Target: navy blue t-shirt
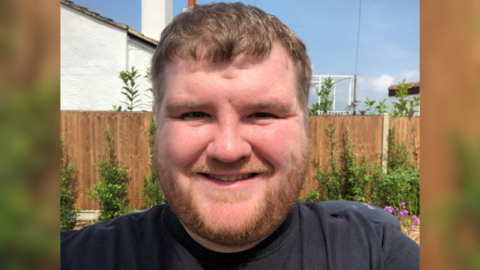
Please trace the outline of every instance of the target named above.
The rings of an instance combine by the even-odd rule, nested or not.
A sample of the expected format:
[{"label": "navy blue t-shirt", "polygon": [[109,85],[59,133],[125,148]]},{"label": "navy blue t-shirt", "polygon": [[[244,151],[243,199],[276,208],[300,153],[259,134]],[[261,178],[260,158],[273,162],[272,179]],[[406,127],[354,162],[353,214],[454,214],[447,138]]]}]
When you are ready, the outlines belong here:
[{"label": "navy blue t-shirt", "polygon": [[419,246],[404,234],[396,230],[392,224],[388,223],[368,221],[361,213],[351,210],[330,215],[324,207],[318,203],[296,203],[283,223],[268,237],[252,249],[236,253],[221,253],[208,250],[197,243],[189,236],[168,204],[156,206],[142,213],[131,214],[106,222],[88,226],[78,231],[62,232],[61,249],[61,269],[99,269],[103,270],[116,269],[232,269],[328,269],[419,269]]}]

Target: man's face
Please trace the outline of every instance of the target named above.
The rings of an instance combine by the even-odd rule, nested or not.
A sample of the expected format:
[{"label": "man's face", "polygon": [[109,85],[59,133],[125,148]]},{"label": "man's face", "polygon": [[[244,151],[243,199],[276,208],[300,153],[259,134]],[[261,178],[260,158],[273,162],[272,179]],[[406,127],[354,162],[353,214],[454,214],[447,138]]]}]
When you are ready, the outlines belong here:
[{"label": "man's face", "polygon": [[263,239],[275,230],[284,219],[294,203],[302,186],[306,170],[306,157],[308,145],[302,108],[296,98],[294,67],[290,58],[278,44],[274,44],[271,51],[263,57],[238,55],[230,62],[212,63],[204,61],[197,62],[190,58],[178,58],[167,66],[164,96],[159,107],[156,144],[157,172],[166,198],[173,210],[187,229],[208,240],[225,245],[244,245]]}]

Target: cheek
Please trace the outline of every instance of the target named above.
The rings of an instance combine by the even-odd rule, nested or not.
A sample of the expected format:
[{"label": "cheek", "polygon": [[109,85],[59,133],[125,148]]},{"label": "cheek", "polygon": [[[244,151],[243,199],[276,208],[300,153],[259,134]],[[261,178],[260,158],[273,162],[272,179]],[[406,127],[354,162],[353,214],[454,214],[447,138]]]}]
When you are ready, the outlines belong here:
[{"label": "cheek", "polygon": [[292,125],[288,123],[280,125],[273,125],[265,127],[257,127],[252,129],[252,136],[251,140],[252,148],[256,149],[256,152],[270,162],[276,169],[280,168],[285,170],[285,165],[290,162],[295,158],[300,158],[302,150],[305,145],[305,140],[306,136],[301,132],[302,130],[296,125]]},{"label": "cheek", "polygon": [[171,161],[173,166],[184,166],[196,160],[204,151],[208,145],[209,137],[209,132],[208,127],[204,127],[200,128],[181,125],[174,122],[170,122],[165,124],[160,133],[158,133],[157,140],[159,140],[158,149],[160,155],[166,155],[164,157]]}]

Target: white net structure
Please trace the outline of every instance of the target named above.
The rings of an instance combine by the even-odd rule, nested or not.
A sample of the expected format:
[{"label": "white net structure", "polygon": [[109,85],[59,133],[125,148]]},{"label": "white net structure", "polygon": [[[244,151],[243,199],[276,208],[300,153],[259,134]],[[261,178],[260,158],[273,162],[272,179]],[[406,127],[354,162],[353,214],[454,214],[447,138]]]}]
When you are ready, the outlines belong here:
[{"label": "white net structure", "polygon": [[[352,82],[354,78],[354,75],[313,75],[312,77],[311,86],[316,88],[317,87],[321,87],[322,81],[329,77],[333,78],[333,97],[334,95],[332,110],[325,113],[318,111],[319,115],[349,115],[351,111],[346,108],[343,110],[338,110],[338,106],[335,104],[342,105],[346,105],[345,108],[352,103],[352,99],[351,95],[352,89]],[[318,101],[320,104],[320,97],[318,97]],[[338,93],[338,98],[336,97]]]}]

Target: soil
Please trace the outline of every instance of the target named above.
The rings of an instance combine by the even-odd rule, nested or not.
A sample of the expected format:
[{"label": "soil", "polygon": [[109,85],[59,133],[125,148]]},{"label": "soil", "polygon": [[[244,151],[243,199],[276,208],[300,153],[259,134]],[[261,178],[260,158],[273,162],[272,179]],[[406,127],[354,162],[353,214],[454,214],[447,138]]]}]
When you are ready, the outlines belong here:
[{"label": "soil", "polygon": [[94,224],[94,222],[92,221],[76,221],[74,228],[71,230],[79,230],[86,226]]},{"label": "soil", "polygon": [[420,220],[419,218],[419,222],[417,226],[414,227],[416,228],[411,229],[411,230],[408,235],[411,239],[415,241],[419,246],[420,244]]}]

